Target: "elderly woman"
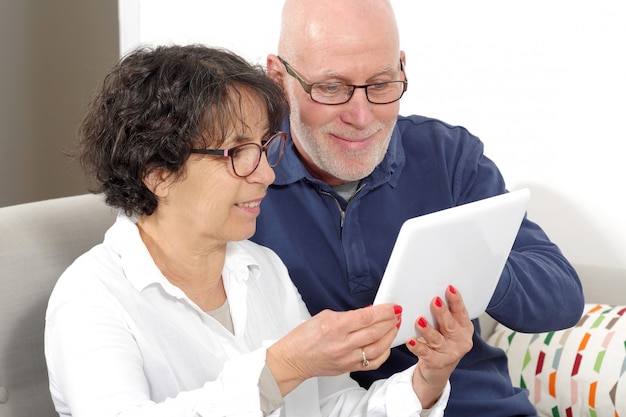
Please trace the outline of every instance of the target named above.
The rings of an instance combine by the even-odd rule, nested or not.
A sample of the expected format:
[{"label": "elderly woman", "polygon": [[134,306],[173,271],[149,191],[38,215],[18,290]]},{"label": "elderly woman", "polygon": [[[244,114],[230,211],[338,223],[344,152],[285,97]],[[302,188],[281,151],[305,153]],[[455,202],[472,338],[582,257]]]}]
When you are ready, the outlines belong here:
[{"label": "elderly woman", "polygon": [[424,407],[433,415],[443,416],[449,390],[448,377],[471,343],[471,330],[457,323],[469,323],[460,295],[448,290],[448,306],[435,299],[432,307],[443,333],[428,325],[420,327],[421,338],[408,340],[407,347],[420,358],[419,365],[363,390],[345,372],[378,367],[386,359],[401,316],[401,306],[383,305],[345,312],[322,312],[311,319],[281,260],[270,250],[245,240],[253,234],[261,203],[274,176],[272,167],[280,161],[286,134],[277,131],[287,109],[280,89],[260,70],[230,52],[199,46],[171,46],[137,50],[119,62],[105,79],[79,129],[79,155],[84,168],[98,180],[95,191],[104,193],[107,203],[121,212],[101,243],[77,259],[60,278],[50,299],[46,316],[45,347],[52,397],[60,416],[321,416],[419,416]]}]

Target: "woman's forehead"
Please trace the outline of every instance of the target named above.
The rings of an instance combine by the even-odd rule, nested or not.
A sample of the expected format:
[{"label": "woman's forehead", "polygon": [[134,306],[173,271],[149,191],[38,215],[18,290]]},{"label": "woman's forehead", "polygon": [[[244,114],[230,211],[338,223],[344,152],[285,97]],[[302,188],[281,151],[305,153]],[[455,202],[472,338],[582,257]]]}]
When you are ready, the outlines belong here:
[{"label": "woman's forehead", "polygon": [[204,134],[205,140],[210,144],[216,144],[220,145],[227,142],[231,143],[244,142],[253,140],[263,136],[269,131],[269,121],[266,103],[256,94],[242,90],[237,93],[234,93],[230,100],[228,105],[211,109]]}]

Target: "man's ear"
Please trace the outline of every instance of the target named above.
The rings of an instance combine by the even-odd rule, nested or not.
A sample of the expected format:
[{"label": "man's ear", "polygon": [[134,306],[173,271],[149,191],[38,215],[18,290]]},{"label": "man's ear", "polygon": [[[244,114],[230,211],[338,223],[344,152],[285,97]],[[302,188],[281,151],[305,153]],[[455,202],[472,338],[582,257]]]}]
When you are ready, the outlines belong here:
[{"label": "man's ear", "polygon": [[147,188],[158,198],[164,198],[167,196],[172,177],[171,173],[161,168],[156,168],[154,169],[150,169],[144,176],[143,181]]},{"label": "man's ear", "polygon": [[280,86],[284,89],[284,85],[283,84],[285,72],[284,71],[284,67],[276,55],[270,54],[267,58],[267,62],[266,66],[269,77]]}]

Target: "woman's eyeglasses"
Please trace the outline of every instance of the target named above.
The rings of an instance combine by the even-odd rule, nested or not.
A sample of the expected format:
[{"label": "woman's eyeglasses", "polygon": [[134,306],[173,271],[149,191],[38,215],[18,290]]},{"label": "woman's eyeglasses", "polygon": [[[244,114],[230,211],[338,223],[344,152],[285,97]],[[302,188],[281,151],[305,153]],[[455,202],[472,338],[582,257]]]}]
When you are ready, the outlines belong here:
[{"label": "woman's eyeglasses", "polygon": [[278,165],[283,156],[287,133],[285,132],[277,132],[272,135],[260,145],[256,143],[247,143],[239,145],[226,149],[190,149],[189,152],[195,154],[213,155],[226,157],[230,158],[234,174],[240,177],[245,177],[251,175],[257,168],[260,162],[262,153],[265,151],[269,165],[273,168]]}]

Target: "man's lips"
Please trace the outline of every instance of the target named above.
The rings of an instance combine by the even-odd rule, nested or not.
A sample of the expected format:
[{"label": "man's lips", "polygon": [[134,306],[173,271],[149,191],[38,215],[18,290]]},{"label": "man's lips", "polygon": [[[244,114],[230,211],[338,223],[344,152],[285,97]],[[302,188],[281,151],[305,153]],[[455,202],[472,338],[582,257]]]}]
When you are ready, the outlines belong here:
[{"label": "man's lips", "polygon": [[340,146],[344,148],[349,150],[356,151],[362,150],[367,147],[373,138],[373,135],[363,138],[358,138],[344,137],[331,134],[331,138]]}]

